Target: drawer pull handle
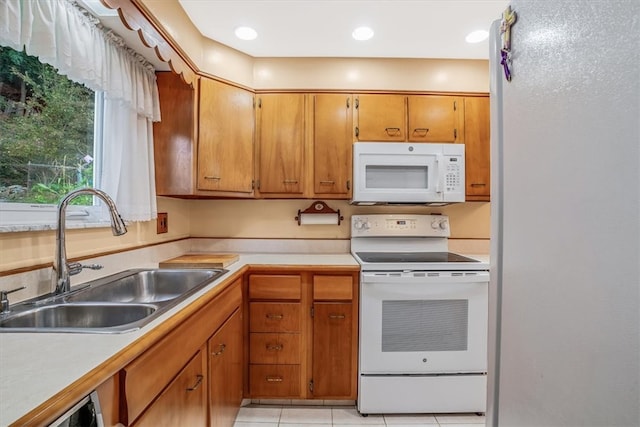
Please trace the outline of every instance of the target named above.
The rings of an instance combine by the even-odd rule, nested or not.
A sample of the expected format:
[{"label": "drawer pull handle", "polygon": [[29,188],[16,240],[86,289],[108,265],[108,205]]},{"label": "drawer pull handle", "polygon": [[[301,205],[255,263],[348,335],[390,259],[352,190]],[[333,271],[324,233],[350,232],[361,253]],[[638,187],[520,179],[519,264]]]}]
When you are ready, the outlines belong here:
[{"label": "drawer pull handle", "polygon": [[335,183],[335,181],[331,180],[321,180],[320,183],[322,185],[334,185]]},{"label": "drawer pull handle", "polygon": [[266,315],[267,318],[273,320],[279,320],[284,318],[283,314],[273,314],[271,313]]},{"label": "drawer pull handle", "polygon": [[400,128],[394,127],[388,127],[386,128],[385,129],[386,133],[390,135],[393,134],[399,134],[400,132]]},{"label": "drawer pull handle", "polygon": [[197,375],[197,380],[195,384],[191,387],[186,389],[186,391],[190,392],[194,391],[199,388],[199,387],[201,384],[203,379],[203,375]]},{"label": "drawer pull handle", "polygon": [[269,382],[282,382],[283,380],[283,378],[281,377],[266,377],[266,381]]},{"label": "drawer pull handle", "polygon": [[204,179],[209,180],[219,180],[222,178],[215,176],[204,176]]},{"label": "drawer pull handle", "polygon": [[297,184],[298,182],[298,180],[294,180],[286,179],[288,180],[283,180],[283,183],[286,184]]},{"label": "drawer pull handle", "polygon": [[331,319],[345,319],[345,315],[343,314],[330,314],[329,317]]},{"label": "drawer pull handle", "polygon": [[486,184],[484,183],[470,183],[471,187],[475,187],[486,186]]},{"label": "drawer pull handle", "polygon": [[218,348],[219,348],[219,350],[215,352],[212,352],[213,357],[214,356],[218,356],[225,352],[225,348],[226,350],[226,345],[224,344],[220,344]]},{"label": "drawer pull handle", "polygon": [[272,351],[279,351],[283,350],[283,345],[279,344],[267,344],[266,347],[267,350]]},{"label": "drawer pull handle", "polygon": [[429,131],[429,128],[415,128],[414,131],[414,133],[422,133],[426,135]]}]

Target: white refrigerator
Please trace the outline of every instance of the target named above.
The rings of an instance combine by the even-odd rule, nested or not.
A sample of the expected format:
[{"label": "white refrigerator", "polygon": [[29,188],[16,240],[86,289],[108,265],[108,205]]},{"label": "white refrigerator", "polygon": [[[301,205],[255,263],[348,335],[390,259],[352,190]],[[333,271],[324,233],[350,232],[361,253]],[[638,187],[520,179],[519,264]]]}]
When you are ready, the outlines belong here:
[{"label": "white refrigerator", "polygon": [[492,175],[490,321],[487,426],[608,426],[640,426],[640,0],[579,1],[563,0],[550,1],[512,0],[511,7],[518,17],[511,28],[510,61],[511,82],[506,80],[500,60],[502,44],[498,22],[493,24],[491,43],[491,146]]}]

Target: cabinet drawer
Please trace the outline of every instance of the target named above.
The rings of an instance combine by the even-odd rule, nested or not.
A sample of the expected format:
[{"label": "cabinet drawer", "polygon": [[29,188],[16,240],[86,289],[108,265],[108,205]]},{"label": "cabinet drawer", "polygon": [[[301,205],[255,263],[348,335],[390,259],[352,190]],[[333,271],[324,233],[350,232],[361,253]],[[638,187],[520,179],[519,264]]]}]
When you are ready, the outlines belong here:
[{"label": "cabinet drawer", "polygon": [[285,334],[273,333],[250,333],[250,364],[300,364],[300,334],[293,334],[289,333]]},{"label": "cabinet drawer", "polygon": [[258,275],[254,274],[249,276],[249,298],[253,300],[259,299],[266,300],[300,300],[301,296],[301,277],[298,275]]},{"label": "cabinet drawer", "polygon": [[317,275],[313,277],[313,300],[353,300],[353,280],[352,276],[325,276]]},{"label": "cabinet drawer", "polygon": [[262,303],[252,302],[250,305],[250,332],[300,332],[301,316],[301,307],[299,303]]},{"label": "cabinet drawer", "polygon": [[250,365],[250,393],[251,397],[299,397],[301,389],[300,384],[301,379],[300,374],[300,365]]}]

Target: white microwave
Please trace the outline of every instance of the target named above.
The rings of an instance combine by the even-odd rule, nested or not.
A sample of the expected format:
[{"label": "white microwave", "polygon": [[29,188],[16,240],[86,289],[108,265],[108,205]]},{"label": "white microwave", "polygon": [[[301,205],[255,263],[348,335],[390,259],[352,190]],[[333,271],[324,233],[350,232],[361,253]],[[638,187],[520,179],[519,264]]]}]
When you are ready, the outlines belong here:
[{"label": "white microwave", "polygon": [[465,201],[465,144],[437,143],[399,143],[355,142],[353,146],[353,179],[354,183],[352,204],[364,205],[385,204],[446,204]]}]

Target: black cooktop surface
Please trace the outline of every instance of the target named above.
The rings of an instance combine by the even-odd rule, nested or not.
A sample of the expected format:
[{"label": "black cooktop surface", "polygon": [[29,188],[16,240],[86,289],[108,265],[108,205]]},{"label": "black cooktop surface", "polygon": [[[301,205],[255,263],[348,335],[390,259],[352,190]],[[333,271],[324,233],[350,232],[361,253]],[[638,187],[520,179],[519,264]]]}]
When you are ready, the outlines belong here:
[{"label": "black cooktop surface", "polygon": [[363,262],[372,263],[425,263],[470,262],[478,262],[478,261],[455,253],[445,252],[357,252],[356,254]]}]

